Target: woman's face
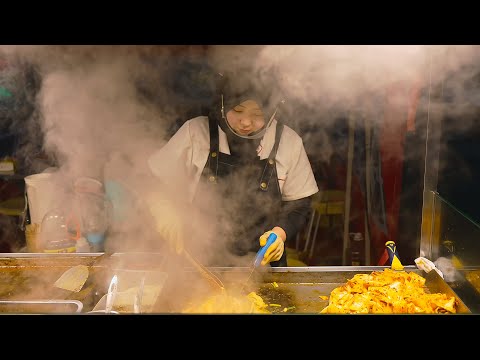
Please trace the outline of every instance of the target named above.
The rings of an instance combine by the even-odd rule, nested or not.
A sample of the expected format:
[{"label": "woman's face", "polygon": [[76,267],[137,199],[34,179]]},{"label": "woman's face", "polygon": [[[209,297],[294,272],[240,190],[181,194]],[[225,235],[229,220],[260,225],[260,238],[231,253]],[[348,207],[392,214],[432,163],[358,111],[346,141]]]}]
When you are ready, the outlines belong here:
[{"label": "woman's face", "polygon": [[226,116],[228,122],[230,126],[237,134],[241,135],[246,136],[252,133],[261,129],[265,124],[265,120],[263,112],[259,104],[253,100],[247,100],[237,105],[227,112]]}]

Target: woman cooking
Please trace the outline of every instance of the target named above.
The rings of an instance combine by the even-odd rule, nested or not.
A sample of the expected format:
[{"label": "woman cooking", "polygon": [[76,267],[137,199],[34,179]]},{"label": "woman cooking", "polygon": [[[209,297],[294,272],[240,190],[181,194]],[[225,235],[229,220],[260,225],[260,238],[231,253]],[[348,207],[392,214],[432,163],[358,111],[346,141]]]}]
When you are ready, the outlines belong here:
[{"label": "woman cooking", "polygon": [[[212,249],[212,254],[207,261],[208,266],[234,266],[238,264],[237,260],[256,253],[266,242],[268,235],[276,233],[276,239],[265,254],[261,265],[287,266],[285,241],[296,237],[297,232],[304,226],[311,207],[311,196],[319,191],[301,138],[295,131],[283,123],[280,114],[281,99],[274,100],[271,87],[257,79],[252,82],[253,74],[244,74],[235,76],[219,74],[218,90],[209,115],[197,117],[186,121],[166,144],[149,157],[148,164],[153,174],[165,184],[170,184],[174,188],[185,187],[188,200],[202,219],[202,224],[209,224],[208,230],[199,226],[194,226],[186,233],[186,221],[176,215],[171,201],[152,197],[148,203],[159,232],[179,254],[185,246],[196,247],[199,252]],[[199,238],[209,238],[209,244],[199,244]]]}]

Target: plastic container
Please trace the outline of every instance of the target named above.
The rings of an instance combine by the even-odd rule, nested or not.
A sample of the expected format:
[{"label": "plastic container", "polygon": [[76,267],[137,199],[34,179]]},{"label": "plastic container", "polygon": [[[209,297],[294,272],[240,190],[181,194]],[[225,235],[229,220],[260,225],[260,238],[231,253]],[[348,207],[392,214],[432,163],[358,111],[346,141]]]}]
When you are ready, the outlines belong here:
[{"label": "plastic container", "polygon": [[[161,293],[168,277],[168,273],[162,271],[148,270],[112,269],[108,275],[117,276],[118,280],[118,286],[116,295],[113,304],[113,310],[120,314],[125,313],[134,313],[135,299],[142,293],[139,304],[140,309],[139,313],[150,313],[154,312],[154,305]],[[93,309],[93,312],[105,312],[107,294],[105,294],[98,302]],[[111,277],[107,275],[106,280],[110,281]]]},{"label": "plastic container", "polygon": [[43,250],[40,237],[40,224],[28,224],[25,228],[25,236],[26,240],[27,252],[32,253],[39,253],[43,252]]},{"label": "plastic container", "polygon": [[106,233],[111,221],[111,213],[112,215],[111,203],[105,195],[103,184],[99,181],[95,179],[86,177],[81,177],[76,180],[74,184],[74,192],[73,207],[76,214],[80,221],[82,234],[88,242],[91,251],[96,252],[100,252],[104,251],[104,245]]},{"label": "plastic container", "polygon": [[44,253],[72,253],[76,252],[76,238],[78,238],[79,232],[78,226],[70,222],[64,211],[60,209],[53,209],[45,214],[41,224],[40,231],[41,245]]},{"label": "plastic container", "polygon": [[101,232],[97,233],[93,232],[86,234],[86,238],[88,242],[90,247],[93,251],[94,252],[102,252],[104,251],[105,233]]},{"label": "plastic container", "polygon": [[53,206],[55,199],[61,195],[58,191],[58,187],[55,186],[54,177],[54,173],[38,173],[40,174],[35,174],[25,177],[25,188],[28,200],[29,211],[30,213],[31,223],[41,224],[42,220],[45,215]]},{"label": "plastic container", "polygon": [[89,242],[83,237],[81,237],[77,240],[76,245],[76,252],[79,253],[91,252],[91,250]]}]

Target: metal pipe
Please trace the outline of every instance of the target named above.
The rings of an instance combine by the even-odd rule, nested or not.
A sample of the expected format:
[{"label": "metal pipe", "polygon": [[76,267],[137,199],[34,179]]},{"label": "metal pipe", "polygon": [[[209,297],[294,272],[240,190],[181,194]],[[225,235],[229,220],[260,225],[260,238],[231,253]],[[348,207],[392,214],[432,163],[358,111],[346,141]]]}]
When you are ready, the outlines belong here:
[{"label": "metal pipe", "polygon": [[342,265],[347,265],[347,250],[349,246],[349,226],[350,216],[351,194],[352,168],[354,147],[354,121],[351,113],[348,120],[348,147],[347,170],[347,175],[345,197],[345,208],[343,240],[343,248]]}]

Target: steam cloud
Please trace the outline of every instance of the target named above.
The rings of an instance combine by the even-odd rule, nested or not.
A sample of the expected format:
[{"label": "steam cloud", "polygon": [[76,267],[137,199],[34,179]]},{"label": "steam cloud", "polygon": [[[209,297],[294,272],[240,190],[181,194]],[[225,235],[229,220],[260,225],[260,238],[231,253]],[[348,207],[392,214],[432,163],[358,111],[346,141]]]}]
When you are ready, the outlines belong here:
[{"label": "steam cloud", "polygon": [[[331,144],[327,130],[334,124],[338,113],[359,111],[373,122],[391,121],[393,127],[405,123],[410,90],[417,82],[425,87],[434,86],[452,74],[468,68],[479,56],[478,47],[466,46],[266,46],[232,46],[188,47],[162,46],[2,46],[0,50],[8,57],[15,57],[34,65],[42,77],[41,88],[36,98],[39,115],[25,123],[38,127],[40,121],[43,138],[43,150],[57,161],[67,185],[80,176],[89,176],[103,180],[107,177],[116,178],[133,190],[147,188],[142,182],[148,172],[145,167],[145,158],[169,139],[176,120],[185,121],[179,115],[186,96],[172,90],[170,70],[179,58],[205,58],[215,70],[233,72],[239,76],[257,76],[260,82],[270,70],[275,70],[275,81],[272,85],[272,97],[281,96],[287,100],[282,114],[286,123],[300,132],[308,152],[315,159],[328,162],[335,146],[342,147],[346,144]],[[478,95],[466,92],[468,83],[474,74],[463,70],[459,83],[450,83],[451,97],[476,100]],[[403,85],[387,105],[381,95],[386,89],[399,84]],[[38,131],[27,135],[38,139]],[[21,125],[26,129],[33,127]]]}]

